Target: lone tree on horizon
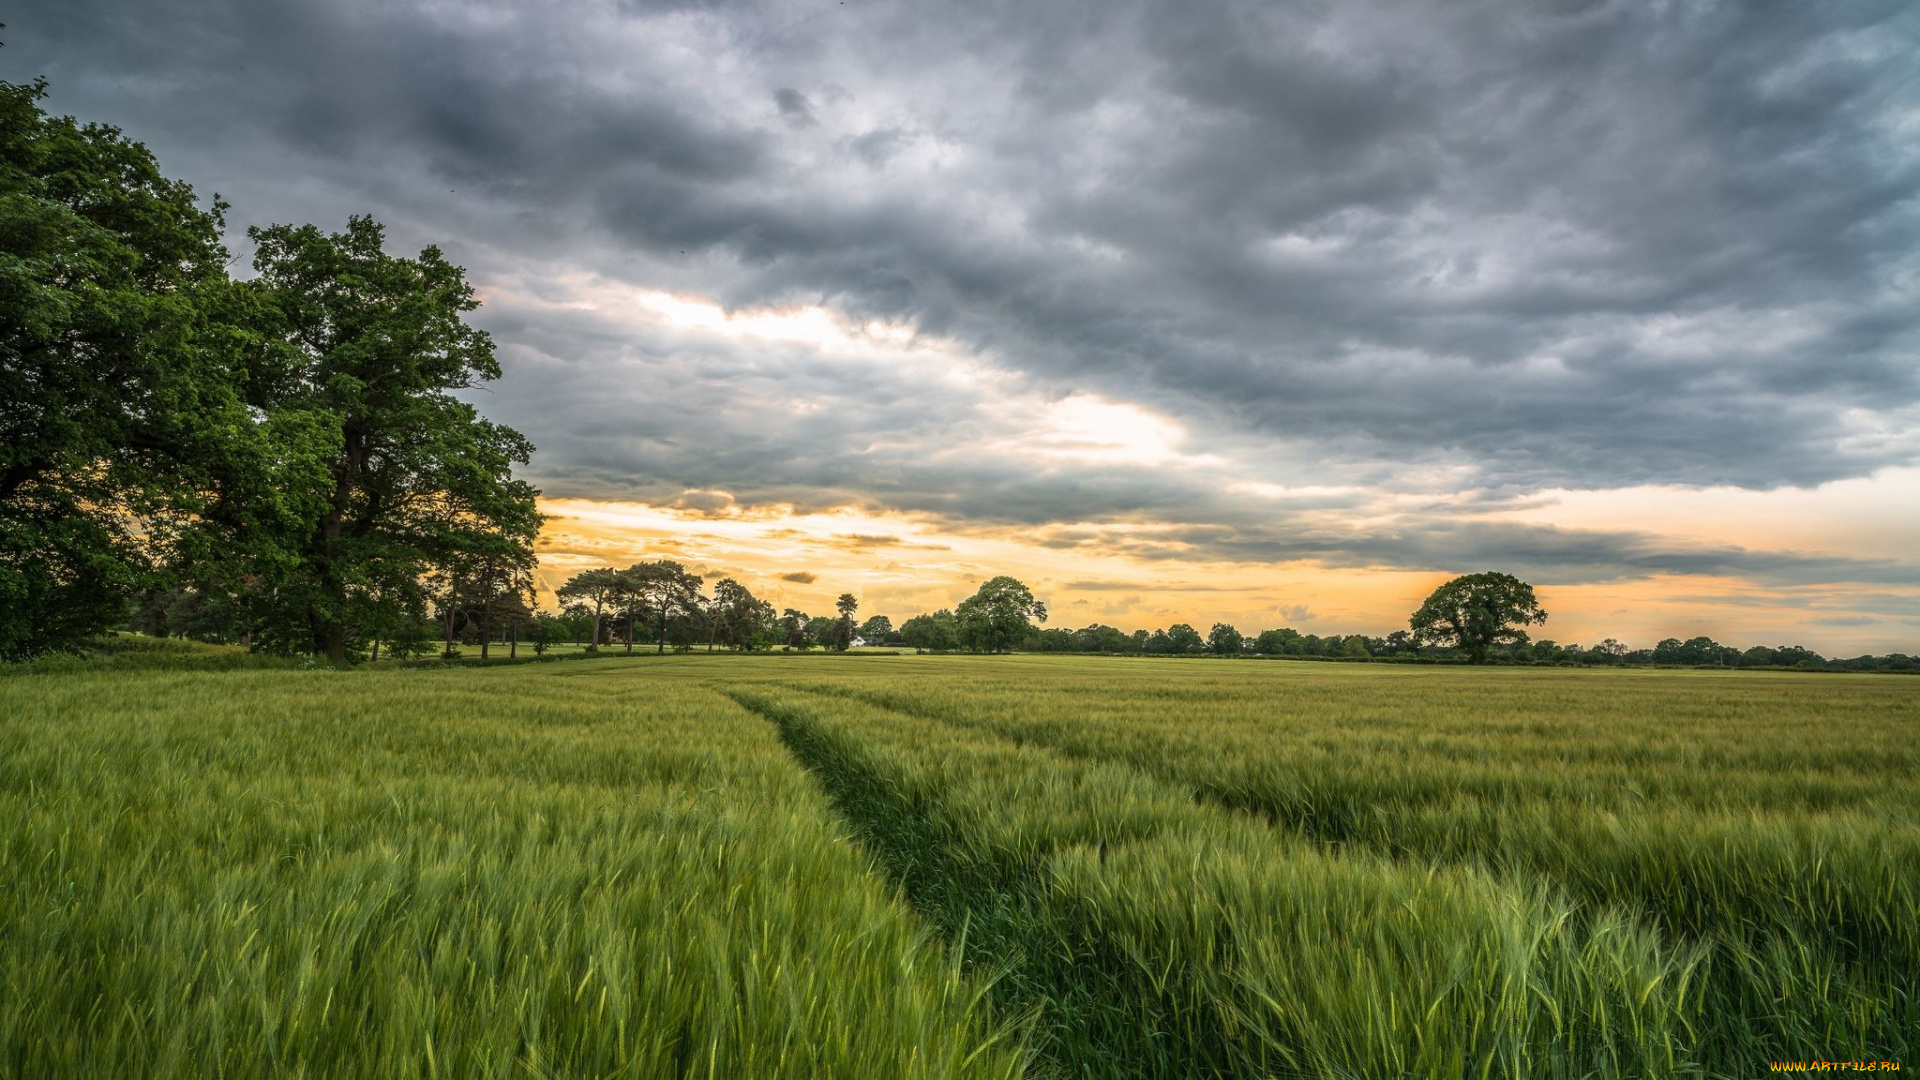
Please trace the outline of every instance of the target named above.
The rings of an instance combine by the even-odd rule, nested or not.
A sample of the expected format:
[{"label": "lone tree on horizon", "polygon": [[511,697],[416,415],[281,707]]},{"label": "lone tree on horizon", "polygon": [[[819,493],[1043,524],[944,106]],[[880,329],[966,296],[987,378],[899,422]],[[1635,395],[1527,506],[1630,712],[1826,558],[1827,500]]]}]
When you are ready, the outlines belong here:
[{"label": "lone tree on horizon", "polygon": [[1491,571],[1457,577],[1438,587],[1411,617],[1410,628],[1417,641],[1467,650],[1472,663],[1483,663],[1494,644],[1527,644],[1529,636],[1522,626],[1545,624],[1548,615],[1538,604],[1531,585],[1507,574]]},{"label": "lone tree on horizon", "polygon": [[1034,623],[1047,621],[1046,605],[1034,598],[1028,587],[1010,576],[998,576],[984,583],[974,595],[961,602],[954,614],[963,644],[978,652],[1009,652],[1034,632]]}]

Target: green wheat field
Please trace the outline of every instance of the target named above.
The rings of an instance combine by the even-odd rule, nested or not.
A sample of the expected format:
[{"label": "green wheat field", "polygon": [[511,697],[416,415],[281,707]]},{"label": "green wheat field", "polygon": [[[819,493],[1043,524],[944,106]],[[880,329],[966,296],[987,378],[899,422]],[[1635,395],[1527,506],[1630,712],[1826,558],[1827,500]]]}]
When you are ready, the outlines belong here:
[{"label": "green wheat field", "polygon": [[1498,669],[1101,658],[853,656],[647,656],[468,670],[52,670],[0,678],[0,1077],[860,1077],[1754,1077],[1776,1060],[1920,1060],[1920,679],[1783,673]]}]

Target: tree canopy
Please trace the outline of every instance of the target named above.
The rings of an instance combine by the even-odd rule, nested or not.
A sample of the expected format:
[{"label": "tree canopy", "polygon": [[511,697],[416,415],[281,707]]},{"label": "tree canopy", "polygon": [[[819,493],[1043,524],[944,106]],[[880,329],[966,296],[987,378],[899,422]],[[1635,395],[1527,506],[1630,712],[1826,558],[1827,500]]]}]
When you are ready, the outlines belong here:
[{"label": "tree canopy", "polygon": [[717,641],[736,651],[747,651],[771,643],[776,616],[772,606],[756,597],[736,579],[729,577],[716,583],[708,609],[710,621],[709,643]]},{"label": "tree canopy", "polygon": [[1046,605],[1036,599],[1026,585],[1009,576],[997,576],[984,583],[974,595],[961,602],[955,613],[961,643],[975,651],[994,652],[1010,651],[1033,632],[1035,622],[1045,622],[1047,617]]},{"label": "tree canopy", "polygon": [[1232,625],[1224,623],[1215,623],[1210,629],[1207,639],[1207,648],[1215,655],[1231,656],[1238,655],[1242,652],[1245,640],[1243,635]]},{"label": "tree canopy", "polygon": [[189,622],[219,621],[252,646],[319,653],[341,663],[374,636],[422,619],[434,599],[450,614],[474,596],[482,610],[523,604],[531,587],[536,492],[510,475],[533,449],[517,432],[486,420],[450,393],[500,376],[489,338],[464,320],[478,304],[462,273],[431,246],[411,260],[386,254],[377,222],[356,216],[343,234],[288,224],[253,230],[255,278],[240,283],[227,276],[222,203],[199,206],[189,185],[164,177],[148,150],[113,128],[45,114],[43,81],[27,85],[0,82],[0,659],[65,648],[124,619],[136,594],[195,611]]},{"label": "tree canopy", "polygon": [[905,644],[913,648],[936,652],[953,650],[960,646],[960,633],[957,619],[952,611],[944,608],[931,613],[915,615],[904,621],[897,632]]},{"label": "tree canopy", "polygon": [[667,629],[669,621],[703,612],[706,601],[702,593],[702,578],[687,571],[680,563],[669,560],[637,563],[621,572],[632,616],[636,615],[654,630],[657,654],[665,652]]},{"label": "tree canopy", "polygon": [[128,594],[170,555],[180,528],[200,507],[210,461],[243,454],[254,427],[239,400],[223,336],[210,320],[230,289],[220,237],[224,204],[198,205],[190,185],[164,177],[148,149],[111,127],[46,115],[40,106],[47,85],[39,80],[27,85],[0,82],[0,658],[15,659],[69,646],[124,617]]},{"label": "tree canopy", "polygon": [[518,432],[485,419],[450,393],[501,376],[490,338],[463,318],[479,305],[463,273],[432,246],[407,259],[384,252],[382,226],[368,217],[353,217],[344,233],[326,234],[312,225],[251,228],[258,277],[252,282],[269,314],[265,346],[257,351],[248,387],[250,403],[269,413],[302,414],[327,432],[329,445],[319,511],[289,543],[299,558],[277,583],[276,604],[286,624],[304,626],[314,650],[338,664],[379,607],[412,605],[419,580],[437,567],[452,577],[490,573],[504,564],[526,565],[542,519],[531,486],[510,477],[513,464],[527,464],[532,447]]},{"label": "tree canopy", "polygon": [[1463,649],[1474,663],[1484,662],[1493,646],[1500,644],[1525,644],[1529,639],[1524,626],[1544,624],[1548,614],[1539,607],[1531,585],[1510,575],[1492,571],[1456,577],[1437,588],[1411,617],[1410,628],[1414,637],[1421,642]]},{"label": "tree canopy", "polygon": [[825,643],[837,651],[845,651],[850,648],[857,633],[855,618],[858,608],[858,600],[852,593],[843,593],[837,598],[835,606],[837,617],[833,622]]},{"label": "tree canopy", "polygon": [[590,646],[596,648],[601,644],[604,612],[614,599],[620,588],[619,570],[607,567],[591,569],[574,575],[556,589],[556,597],[562,605],[577,605],[591,611],[592,625]]}]

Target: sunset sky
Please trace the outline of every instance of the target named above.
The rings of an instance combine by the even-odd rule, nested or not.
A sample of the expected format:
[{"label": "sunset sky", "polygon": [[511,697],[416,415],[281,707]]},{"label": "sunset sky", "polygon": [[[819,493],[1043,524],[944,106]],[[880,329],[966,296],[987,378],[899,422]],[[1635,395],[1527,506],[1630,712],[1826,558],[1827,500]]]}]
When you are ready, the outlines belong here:
[{"label": "sunset sky", "polygon": [[1709,636],[1737,645],[1801,643],[1831,654],[1920,650],[1920,5],[1910,3],[1266,2],[471,2],[464,0],[63,0],[8,8],[0,77],[51,80],[50,110],[120,125],[154,150],[166,172],[231,201],[229,243],[245,273],[248,224],[380,218],[396,251],[438,243],[478,286],[507,377],[467,396],[540,447],[528,475],[546,494],[541,578],[549,588],[580,568],[665,557],[817,613],[843,590],[896,619],[958,601],[986,576],[1014,573],[1051,605],[1052,623],[1386,634],[1449,575],[1498,568],[1535,582],[1558,641]]}]

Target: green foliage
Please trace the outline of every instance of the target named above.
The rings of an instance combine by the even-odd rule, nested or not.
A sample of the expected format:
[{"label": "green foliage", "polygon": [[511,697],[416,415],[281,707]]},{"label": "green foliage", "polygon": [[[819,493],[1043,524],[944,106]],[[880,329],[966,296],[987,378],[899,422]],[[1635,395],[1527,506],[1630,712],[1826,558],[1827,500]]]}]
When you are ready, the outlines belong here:
[{"label": "green foliage", "polygon": [[1165,635],[1165,647],[1163,651],[1174,654],[1190,654],[1205,651],[1207,644],[1195,628],[1185,623],[1178,623],[1168,628]]},{"label": "green foliage", "polygon": [[1035,622],[1045,622],[1048,614],[1044,603],[1038,601],[1024,584],[1009,576],[998,576],[983,583],[974,595],[961,602],[954,614],[958,628],[960,643],[970,650],[984,652],[1005,652],[1011,650],[1033,632]]},{"label": "green foliage", "polygon": [[510,478],[513,464],[526,464],[532,448],[517,432],[484,419],[449,393],[500,377],[490,338],[464,321],[479,304],[462,271],[431,246],[410,260],[385,253],[382,227],[368,217],[354,217],[343,234],[327,234],[310,225],[250,228],[257,278],[247,285],[260,297],[264,323],[248,386],[250,403],[270,414],[301,418],[330,436],[323,481],[310,495],[320,511],[278,540],[291,554],[290,569],[273,584],[281,626],[306,626],[305,646],[339,663],[383,614],[420,608],[422,579],[437,572],[450,608],[464,583],[526,572],[540,520],[532,487]]},{"label": "green foliage", "polygon": [[733,578],[725,578],[716,584],[709,610],[714,623],[710,638],[736,651],[747,651],[771,646],[779,632],[776,628],[777,618],[771,605],[757,598],[743,585]]},{"label": "green foliage", "polygon": [[222,204],[200,208],[189,185],[165,178],[148,150],[113,128],[49,116],[40,107],[46,84],[0,83],[0,660],[77,646],[124,615],[129,595],[169,553],[182,523],[200,509],[210,462],[233,452],[250,428],[209,316],[228,287],[220,241]]},{"label": "green foliage", "polygon": [[[629,626],[628,649],[633,643],[632,629],[637,625],[650,628],[655,641],[657,653],[664,652],[669,639],[669,627],[677,622],[704,615],[706,601],[701,591],[702,577],[689,573],[679,562],[662,560],[635,564],[616,574],[614,594],[620,601]],[[678,644],[689,644],[694,634],[691,627],[682,627]]]},{"label": "green foliage", "polygon": [[957,618],[951,610],[941,609],[931,613],[918,615],[908,619],[902,625],[899,632],[901,639],[908,645],[917,649],[937,652],[957,649],[960,645],[960,630]]},{"label": "green foliage", "polygon": [[1682,664],[1692,666],[1736,666],[1742,660],[1740,651],[1720,644],[1705,636],[1699,636],[1684,642],[1671,638],[1659,642],[1653,651],[1653,660],[1657,663]]},{"label": "green foliage", "polygon": [[580,604],[590,607],[592,623],[590,646],[596,648],[601,644],[604,612],[620,591],[621,583],[619,572],[611,568],[598,568],[575,574],[555,591],[562,604]]},{"label": "green foliage", "polygon": [[77,673],[101,674],[158,671],[190,671],[207,672],[262,669],[300,669],[312,666],[313,662],[252,652],[241,646],[212,644],[177,638],[156,637],[138,633],[111,633],[87,640],[66,650],[0,668],[0,677]]},{"label": "green foliage", "polygon": [[1238,656],[1242,651],[1245,638],[1234,626],[1223,623],[1215,623],[1210,629],[1207,640],[1208,651],[1216,655],[1227,656]]},{"label": "green foliage", "polygon": [[843,593],[835,600],[837,616],[822,643],[835,650],[843,652],[849,649],[857,631],[854,617],[858,608],[858,599],[850,593]]},{"label": "green foliage", "polygon": [[151,590],[138,606],[130,620],[131,630],[156,637],[177,637],[215,644],[244,644],[248,622],[245,596],[221,587],[217,582],[200,585],[162,587]]},{"label": "green foliage", "polygon": [[1499,644],[1525,644],[1529,638],[1523,626],[1544,624],[1548,616],[1537,603],[1531,586],[1512,576],[1494,571],[1456,577],[1437,588],[1412,616],[1409,628],[1418,641],[1465,650],[1473,662],[1485,662],[1492,647]]},{"label": "green foliage", "polygon": [[804,652],[814,643],[809,632],[811,625],[815,620],[805,612],[792,608],[786,608],[782,613],[779,623],[779,630],[782,646],[787,649],[797,649]]},{"label": "green foliage", "polygon": [[232,282],[219,238],[224,205],[200,209],[189,186],[163,177],[148,150],[112,129],[43,114],[44,85],[0,83],[0,660],[71,646],[124,617],[135,594],[157,588],[225,606],[218,624],[144,610],[144,623],[289,652],[319,651],[337,663],[421,621],[433,590],[449,615],[477,590],[481,622],[491,621],[496,600],[524,593],[539,521],[532,490],[509,475],[532,448],[447,393],[499,375],[489,339],[462,319],[477,304],[462,274],[431,247],[410,261],[385,255],[378,224],[356,217],[345,234],[329,236],[310,226],[254,229],[256,279]]}]

